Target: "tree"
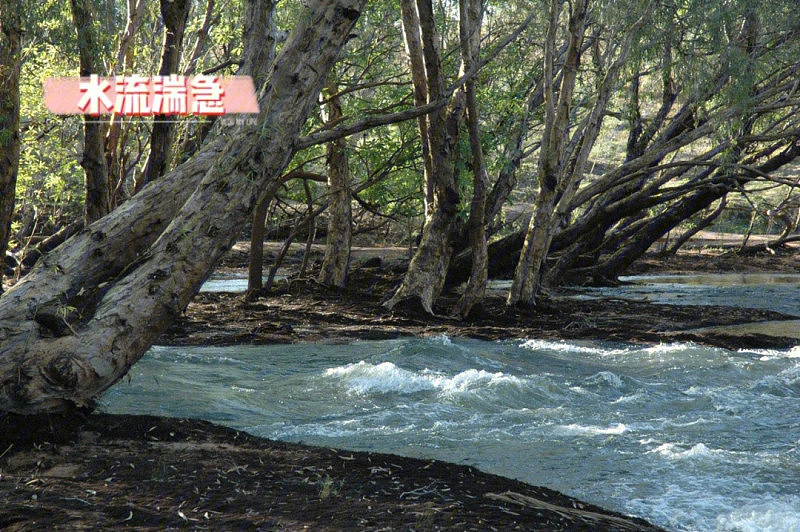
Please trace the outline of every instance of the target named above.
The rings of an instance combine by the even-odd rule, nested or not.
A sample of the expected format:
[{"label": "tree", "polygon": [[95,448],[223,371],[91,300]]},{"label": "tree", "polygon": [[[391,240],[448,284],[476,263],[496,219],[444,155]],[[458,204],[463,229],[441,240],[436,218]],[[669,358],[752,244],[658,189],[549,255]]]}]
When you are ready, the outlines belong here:
[{"label": "tree", "polygon": [[560,2],[554,0],[550,6],[550,18],[545,45],[545,58],[544,87],[546,115],[538,169],[538,193],[515,275],[507,300],[508,305],[534,304],[540,293],[545,262],[557,229],[571,211],[571,202],[583,178],[586,163],[599,134],[608,104],[618,80],[619,72],[626,63],[638,32],[649,18],[656,6],[656,1],[650,2],[641,15],[625,32],[620,44],[606,53],[608,65],[603,68],[604,73],[598,83],[594,100],[589,112],[574,131],[570,131],[570,115],[572,111],[572,100],[576,85],[581,54],[586,31],[589,0],[581,0],[572,4],[567,26],[568,44],[557,97],[554,90],[556,49],[555,42],[561,10]]},{"label": "tree", "polygon": [[[393,296],[384,305],[391,309],[402,301],[409,301],[420,306],[426,313],[433,314],[433,304],[440,294],[445,280],[451,253],[450,239],[458,208],[460,197],[455,180],[455,159],[460,126],[464,115],[465,101],[465,90],[459,89],[451,98],[446,108],[439,108],[432,111],[428,119],[428,137],[434,195],[431,211],[426,217],[420,244],[410,264],[404,280]],[[418,0],[417,5],[419,16],[429,102],[445,98],[445,84],[437,29],[430,0]],[[404,27],[405,32],[413,29]]]},{"label": "tree", "polygon": [[[486,208],[488,179],[481,140],[476,90],[476,83],[471,79],[465,85],[465,94],[473,179],[473,192],[468,227],[472,260],[471,273],[463,294],[456,304],[453,313],[459,316],[466,316],[475,305],[483,299],[488,279],[488,262]],[[459,4],[460,18],[460,35],[461,51],[465,70],[471,70],[478,61],[480,49],[482,6],[479,0],[461,0]]]},{"label": "tree", "polygon": [[[184,35],[191,4],[191,0],[161,0],[161,15],[165,26],[163,47],[158,75],[163,76],[177,73],[183,46]],[[136,180],[135,191],[139,190],[146,184],[160,177],[164,173],[167,163],[169,146],[173,129],[173,125],[165,115],[155,115],[150,138],[150,152],[140,179]]]},{"label": "tree", "polygon": [[4,293],[2,283],[4,274],[6,253],[10,236],[11,222],[14,210],[16,186],[20,152],[19,125],[20,105],[19,82],[21,63],[21,8],[17,0],[0,0],[0,294]]},{"label": "tree", "polygon": [[321,0],[312,4],[299,20],[275,62],[262,101],[262,110],[257,123],[222,132],[197,154],[164,178],[144,188],[139,194],[41,260],[33,272],[0,299],[0,325],[4,339],[0,354],[0,410],[26,414],[91,406],[92,400],[124,375],[196,293],[222,254],[230,247],[268,183],[278,179],[294,151],[296,139],[338,53],[362,10],[365,0]]},{"label": "tree", "polygon": [[[84,141],[81,162],[85,175],[85,201],[84,218],[86,226],[111,211],[111,188],[105,152],[104,140],[108,124],[98,121],[97,117],[85,116],[84,121]],[[76,29],[80,63],[79,74],[83,77],[100,73],[100,62],[97,55],[101,49],[92,14],[94,10],[91,0],[70,0],[74,25]]]},{"label": "tree", "polygon": [[[345,286],[349,266],[352,231],[351,194],[349,164],[345,139],[338,139],[327,144],[326,148],[328,175],[329,216],[326,247],[318,278],[320,284],[340,288]],[[332,76],[327,85],[327,122],[339,122],[343,117],[341,99],[335,79]]]}]

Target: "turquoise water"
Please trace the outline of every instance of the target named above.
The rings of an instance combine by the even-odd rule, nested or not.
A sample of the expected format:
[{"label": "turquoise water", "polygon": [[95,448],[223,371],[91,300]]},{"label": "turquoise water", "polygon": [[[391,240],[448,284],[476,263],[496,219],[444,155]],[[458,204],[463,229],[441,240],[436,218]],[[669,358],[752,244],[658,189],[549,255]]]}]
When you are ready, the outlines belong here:
[{"label": "turquoise water", "polygon": [[593,342],[559,342],[531,340],[492,342],[441,337],[330,345],[199,347],[155,347],[131,370],[131,380],[116,385],[103,399],[103,411],[196,417],[242,429],[260,436],[342,448],[376,451],[446,460],[557,489],[611,509],[640,516],[673,530],[800,531],[800,349],[726,351],[682,343],[647,346]]},{"label": "turquoise water", "polygon": [[772,310],[800,317],[800,275],[767,273],[729,273],[725,274],[624,276],[619,279],[626,284],[617,287],[581,288],[582,292],[591,296],[610,297],[618,297],[641,300],[648,300],[655,303],[679,305],[715,305]]}]

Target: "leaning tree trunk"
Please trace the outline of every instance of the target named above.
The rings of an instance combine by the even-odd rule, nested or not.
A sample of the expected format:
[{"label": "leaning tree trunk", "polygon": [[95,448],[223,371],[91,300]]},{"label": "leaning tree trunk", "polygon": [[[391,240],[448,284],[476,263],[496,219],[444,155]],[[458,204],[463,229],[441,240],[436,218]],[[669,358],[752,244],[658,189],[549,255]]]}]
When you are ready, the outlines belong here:
[{"label": "leaning tree trunk", "polygon": [[[345,286],[349,268],[352,232],[351,191],[350,187],[349,164],[346,149],[346,140],[342,138],[331,142],[326,146],[328,172],[329,216],[326,247],[324,257],[317,282],[326,286],[341,288]],[[340,98],[337,94],[338,88],[336,81],[331,79],[328,84],[327,122],[341,121],[343,115]]]},{"label": "leaning tree trunk", "polygon": [[[183,46],[183,40],[187,21],[191,5],[191,0],[161,0],[161,13],[165,28],[165,33],[160,66],[158,74],[163,77],[172,74],[177,74]],[[150,152],[141,175],[134,185],[136,193],[146,184],[157,179],[163,175],[166,169],[169,152],[169,146],[174,125],[168,115],[155,115],[150,138]]]},{"label": "leaning tree trunk", "polygon": [[[86,116],[84,120],[84,146],[80,163],[84,170],[85,178],[85,202],[84,217],[86,226],[104,216],[111,210],[111,189],[107,162],[105,156],[105,142],[106,124],[99,122],[96,117]],[[72,15],[77,34],[80,76],[87,77],[91,74],[98,74],[99,61],[96,56],[100,48],[93,22],[92,8],[88,0],[71,0]]]},{"label": "leaning tree trunk", "polygon": [[585,23],[588,0],[581,0],[575,4],[569,18],[569,41],[556,102],[554,62],[556,51],[555,41],[559,26],[561,3],[554,0],[550,4],[548,26],[545,47],[543,86],[546,114],[538,171],[539,190],[523,247],[507,300],[508,305],[531,304],[539,293],[541,272],[555,229],[553,221],[559,185],[563,185],[564,149],[569,136],[569,122],[572,96],[575,87],[585,29]]},{"label": "leaning tree trunk", "polygon": [[[292,155],[297,136],[340,49],[356,21],[366,0],[321,0],[312,5],[296,27],[276,61],[257,124],[244,126],[233,135],[222,134],[215,144],[219,154],[198,180],[186,180],[182,174],[192,168],[195,159],[212,151],[208,148],[174,173],[169,192],[179,193],[174,183],[181,181],[193,191],[169,224],[146,251],[123,266],[116,277],[109,277],[106,272],[93,283],[73,292],[73,296],[95,297],[80,315],[73,316],[68,305],[56,310],[47,320],[37,320],[37,307],[24,304],[32,298],[30,283],[23,283],[18,293],[10,291],[0,301],[0,335],[4,339],[0,354],[0,410],[28,414],[91,406],[92,400],[121,378],[176,316],[181,313],[221,256],[230,247],[249,216],[260,193],[270,181],[277,180]],[[170,180],[163,179],[146,188],[132,200],[76,237],[79,245],[85,245],[89,234],[96,254],[113,263],[113,251],[125,248],[137,231],[137,219],[128,215],[143,208],[157,209],[166,196],[147,193]],[[52,294],[52,285],[61,284],[76,288],[70,280],[86,277],[79,264],[73,263],[75,247],[68,242],[44,261],[50,272],[37,271],[47,293]],[[126,221],[129,229],[125,237],[113,242],[101,229]],[[162,223],[149,217],[145,223]]]},{"label": "leaning tree trunk", "polygon": [[0,294],[3,293],[2,281],[5,267],[5,260],[15,203],[15,192],[20,152],[19,125],[20,102],[19,95],[19,82],[21,63],[21,33],[20,6],[16,0],[0,0]]}]

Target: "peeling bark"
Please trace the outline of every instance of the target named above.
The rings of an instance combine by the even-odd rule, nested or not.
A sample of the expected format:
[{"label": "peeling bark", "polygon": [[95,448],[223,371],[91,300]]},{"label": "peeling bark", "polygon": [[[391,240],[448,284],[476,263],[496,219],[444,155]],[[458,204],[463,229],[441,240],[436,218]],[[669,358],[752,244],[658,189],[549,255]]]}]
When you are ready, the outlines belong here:
[{"label": "peeling bark", "polygon": [[569,41],[558,92],[558,102],[556,103],[554,67],[556,48],[555,44],[562,3],[554,0],[550,4],[548,29],[545,44],[545,68],[543,80],[546,114],[538,172],[539,190],[523,247],[507,300],[507,305],[532,304],[539,293],[541,272],[555,228],[552,222],[555,208],[557,188],[565,185],[562,172],[564,165],[562,149],[567,141],[571,102],[577,76],[585,27],[585,22],[588,0],[579,0],[574,6],[569,18],[568,32]]},{"label": "peeling bark", "polygon": [[[166,327],[183,310],[242,229],[263,189],[280,177],[294,150],[294,143],[338,53],[366,0],[321,0],[312,5],[298,23],[276,61],[257,124],[244,126],[232,133],[222,133],[193,158],[171,174],[174,180],[160,179],[98,223],[91,226],[44,259],[31,277],[42,282],[40,297],[50,295],[54,309],[36,305],[30,279],[22,282],[0,299],[0,410],[27,414],[90,406],[95,398],[122,377]],[[176,204],[179,212],[172,218],[175,207],[160,211],[172,221],[161,231],[152,230],[152,225],[166,225],[165,221],[146,214],[164,204]],[[91,241],[87,271],[73,261]],[[135,243],[137,233],[143,233],[153,243],[145,249]],[[83,313],[73,312],[82,296],[88,300]],[[132,260],[122,261],[111,253],[118,250]],[[190,190],[178,204],[181,187]],[[66,330],[58,330],[58,319],[67,324]],[[113,236],[123,222],[128,228]],[[132,258],[126,247],[138,248]],[[130,215],[139,212],[144,215],[142,220]],[[52,293],[57,285],[65,290]],[[81,283],[91,277],[93,283]]]},{"label": "peeling bark", "polygon": [[[465,92],[460,88],[452,97],[447,107],[434,109],[428,117],[428,133],[431,150],[434,191],[432,214],[427,215],[419,247],[409,265],[404,281],[395,293],[383,306],[390,309],[402,302],[420,305],[425,312],[433,314],[433,305],[443,287],[451,255],[450,239],[459,203],[459,194],[455,182],[454,169],[459,130],[463,118],[465,105]],[[431,0],[418,0],[417,7],[419,13],[429,101],[437,101],[446,95],[439,48],[439,39],[435,24]]]},{"label": "peeling bark", "polygon": [[[470,79],[465,87],[467,118],[472,159],[473,181],[473,193],[469,221],[469,236],[472,259],[471,273],[463,294],[454,307],[453,314],[463,317],[467,316],[475,305],[483,299],[487,283],[488,272],[487,225],[485,218],[488,179],[481,141],[475,83]],[[482,11],[480,0],[459,0],[461,49],[465,70],[470,70],[478,59],[480,48],[480,34]]]}]

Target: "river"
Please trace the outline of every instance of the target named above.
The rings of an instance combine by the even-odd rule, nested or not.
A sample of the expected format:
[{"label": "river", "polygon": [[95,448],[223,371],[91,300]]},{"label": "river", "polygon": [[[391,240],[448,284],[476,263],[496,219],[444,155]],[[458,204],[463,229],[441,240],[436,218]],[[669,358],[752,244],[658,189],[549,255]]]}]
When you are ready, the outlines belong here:
[{"label": "river", "polygon": [[[116,385],[101,401],[106,412],[196,417],[241,429],[260,436],[319,445],[442,459],[559,490],[607,508],[642,517],[674,531],[800,531],[800,347],[782,350],[725,350],[684,343],[649,346],[600,342],[559,342],[525,339],[492,342],[441,337],[333,344],[211,347],[154,347],[130,372],[131,379]],[[800,315],[799,276],[725,276],[699,277],[636,277],[623,287],[585,291],[583,297],[632,297],[668,302],[754,306]]]},{"label": "river", "polygon": [[800,530],[800,349],[728,351],[678,343],[655,346],[527,340],[494,342],[440,337],[326,345],[203,347],[154,347],[131,371],[131,381],[118,384],[103,399],[103,411],[196,417],[235,427],[260,436],[320,445],[443,459],[556,489],[605,507],[637,515],[673,530]]}]

